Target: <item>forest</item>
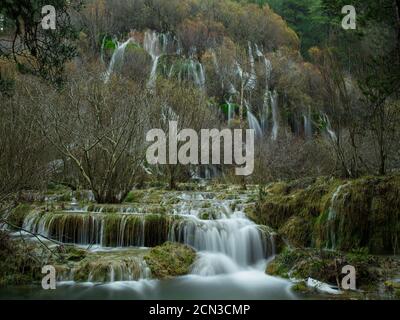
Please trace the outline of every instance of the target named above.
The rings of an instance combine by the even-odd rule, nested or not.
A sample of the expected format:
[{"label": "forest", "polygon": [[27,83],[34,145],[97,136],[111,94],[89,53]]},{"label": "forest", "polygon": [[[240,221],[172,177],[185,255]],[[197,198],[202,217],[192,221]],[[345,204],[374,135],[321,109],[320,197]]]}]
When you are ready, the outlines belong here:
[{"label": "forest", "polygon": [[[400,0],[354,0],[356,29],[344,29],[342,7],[351,4],[343,0],[34,0],[28,1],[4,0],[0,7],[0,299],[28,297],[35,299],[72,299],[80,297],[87,283],[101,284],[85,291],[86,299],[204,299],[241,298],[251,288],[250,299],[400,299]],[[189,128],[200,137],[203,129],[226,131],[251,130],[254,134],[254,171],[245,177],[236,174],[239,163],[150,163],[145,155],[151,145],[146,136],[152,128],[171,134],[171,121],[178,124],[179,131]],[[40,284],[44,265],[53,266],[57,281],[57,290],[43,290]],[[345,289],[343,267],[351,265],[355,271],[357,288]],[[176,145],[166,144],[166,153],[183,147],[183,140]],[[227,149],[220,147],[218,159],[227,159]]]}]

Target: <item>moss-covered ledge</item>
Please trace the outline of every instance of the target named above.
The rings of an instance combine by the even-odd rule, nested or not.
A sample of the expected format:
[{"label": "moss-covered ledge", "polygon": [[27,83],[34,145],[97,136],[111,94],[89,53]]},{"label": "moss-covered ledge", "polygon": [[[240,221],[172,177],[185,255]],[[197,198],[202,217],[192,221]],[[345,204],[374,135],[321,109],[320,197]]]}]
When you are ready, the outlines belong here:
[{"label": "moss-covered ledge", "polygon": [[280,182],[271,184],[260,190],[260,194],[254,211],[250,217],[257,223],[267,225],[277,230],[279,234],[293,245],[299,247],[334,248],[338,250],[346,251],[365,249],[374,254],[398,254],[400,250],[400,175],[394,175],[383,177],[368,177],[352,180],[344,180],[326,177],[314,179],[306,179],[289,182]]}]

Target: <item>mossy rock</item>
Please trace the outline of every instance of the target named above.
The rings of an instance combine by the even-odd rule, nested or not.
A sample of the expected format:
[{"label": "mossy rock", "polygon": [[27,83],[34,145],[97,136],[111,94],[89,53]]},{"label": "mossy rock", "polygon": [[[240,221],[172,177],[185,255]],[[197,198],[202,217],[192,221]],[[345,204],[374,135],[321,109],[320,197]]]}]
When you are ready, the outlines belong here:
[{"label": "mossy rock", "polygon": [[145,255],[144,259],[145,259],[151,271],[153,278],[162,279],[185,275],[189,273],[191,266],[195,260],[196,256],[196,253],[194,249],[188,246],[180,244],[167,242],[161,246],[156,247],[151,249],[149,253]]},{"label": "mossy rock", "polygon": [[311,290],[310,289],[307,285],[305,281],[300,281],[292,286],[292,290],[298,292],[303,293],[307,293]]},{"label": "mossy rock", "polygon": [[369,255],[365,253],[354,253],[348,254],[340,252],[328,250],[304,249],[292,248],[286,247],[273,261],[268,264],[266,271],[267,274],[288,278],[288,276],[303,280],[309,277],[335,286],[342,277],[341,270],[346,265],[351,265],[355,267],[356,271],[356,276],[357,288],[367,290],[376,289],[389,274],[394,273],[399,269],[399,262],[388,257],[381,257]]}]

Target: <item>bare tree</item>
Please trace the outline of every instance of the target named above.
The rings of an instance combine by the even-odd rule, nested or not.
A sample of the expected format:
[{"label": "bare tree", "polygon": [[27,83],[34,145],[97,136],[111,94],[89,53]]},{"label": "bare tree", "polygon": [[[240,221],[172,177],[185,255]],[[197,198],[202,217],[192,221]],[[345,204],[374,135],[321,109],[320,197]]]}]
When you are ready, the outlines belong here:
[{"label": "bare tree", "polygon": [[[216,112],[212,107],[207,105],[206,98],[202,92],[190,85],[188,86],[174,82],[165,80],[166,81],[159,81],[156,96],[157,102],[154,106],[154,110],[155,114],[152,118],[151,124],[153,128],[161,128],[168,136],[169,132],[169,121],[177,121],[178,125],[178,131],[185,129],[192,129],[199,133],[201,129],[214,128],[218,128]],[[191,170],[194,167],[177,164],[166,164],[158,167],[158,172],[162,175],[167,176],[170,189],[175,189],[177,182],[190,178],[192,174]],[[178,142],[178,148],[185,142]]]},{"label": "bare tree", "polygon": [[123,200],[134,184],[135,178],[144,158],[145,150],[144,139],[145,135],[144,131],[145,125],[148,120],[149,100],[144,90],[137,84],[116,78],[105,85],[100,79],[99,74],[82,76],[77,79],[73,79],[60,92],[39,86],[35,86],[27,88],[28,93],[32,100],[33,106],[37,108],[35,119],[43,135],[58,152],[65,158],[70,160],[79,171],[82,183],[93,191],[96,200],[100,203],[117,203]]},{"label": "bare tree", "polygon": [[26,114],[23,109],[24,102],[20,92],[17,88],[11,95],[0,93],[1,104],[0,111],[0,178],[0,203],[2,203],[22,190],[36,187],[45,175],[46,171],[45,165],[46,161],[45,144],[30,114]]}]

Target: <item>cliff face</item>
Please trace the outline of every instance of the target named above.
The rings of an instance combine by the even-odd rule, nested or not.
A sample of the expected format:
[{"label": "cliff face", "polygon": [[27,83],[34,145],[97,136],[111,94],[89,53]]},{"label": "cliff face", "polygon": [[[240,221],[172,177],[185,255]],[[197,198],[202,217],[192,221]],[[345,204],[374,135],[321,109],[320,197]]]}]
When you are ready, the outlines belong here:
[{"label": "cliff face", "polygon": [[327,178],[307,179],[286,183],[282,182],[271,184],[261,190],[253,218],[258,223],[270,226],[278,231],[280,235],[292,245],[298,247],[312,247],[322,249],[326,248],[347,251],[352,251],[362,249],[374,254],[398,254],[400,243],[400,176],[394,175],[386,177],[366,177],[355,180],[343,180]]}]

